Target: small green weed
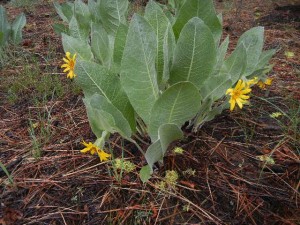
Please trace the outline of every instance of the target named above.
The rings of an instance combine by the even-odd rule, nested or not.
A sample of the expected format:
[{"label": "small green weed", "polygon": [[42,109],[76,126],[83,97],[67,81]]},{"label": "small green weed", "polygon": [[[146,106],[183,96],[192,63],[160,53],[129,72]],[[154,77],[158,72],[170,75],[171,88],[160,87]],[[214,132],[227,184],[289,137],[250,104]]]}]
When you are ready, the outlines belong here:
[{"label": "small green weed", "polygon": [[8,171],[4,164],[0,161],[0,166],[1,168],[7,176],[8,178],[9,183],[12,185],[14,184],[14,182],[13,178]]}]

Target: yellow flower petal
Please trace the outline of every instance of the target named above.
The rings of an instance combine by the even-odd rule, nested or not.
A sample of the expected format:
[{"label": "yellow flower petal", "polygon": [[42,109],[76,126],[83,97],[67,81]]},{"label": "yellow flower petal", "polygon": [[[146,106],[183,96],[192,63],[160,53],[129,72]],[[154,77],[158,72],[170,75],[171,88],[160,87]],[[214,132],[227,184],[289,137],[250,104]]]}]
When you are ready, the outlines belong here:
[{"label": "yellow flower petal", "polygon": [[67,78],[73,79],[76,75],[74,72],[75,67],[76,63],[76,54],[74,54],[71,58],[71,54],[70,52],[66,52],[66,58],[63,58],[64,64],[62,64],[61,68],[66,68],[62,71],[65,73],[68,72],[67,74]]},{"label": "yellow flower petal", "polygon": [[244,95],[240,95],[240,98],[243,99],[249,99],[250,97],[251,96]]},{"label": "yellow flower petal", "polygon": [[112,155],[105,152],[102,150],[98,150],[97,152],[101,162],[103,161],[107,161],[111,156]]},{"label": "yellow flower petal", "polygon": [[226,94],[229,94],[233,92],[233,90],[234,89],[230,88],[226,91]]},{"label": "yellow flower petal", "polygon": [[272,79],[271,78],[267,78],[265,82],[263,82],[267,85],[271,85],[272,83]]},{"label": "yellow flower petal", "polygon": [[72,54],[70,52],[66,52],[66,57],[70,60],[71,59],[70,55]]},{"label": "yellow flower petal", "polygon": [[236,102],[238,105],[240,109],[242,109],[243,105],[241,101],[241,99],[237,99]]}]

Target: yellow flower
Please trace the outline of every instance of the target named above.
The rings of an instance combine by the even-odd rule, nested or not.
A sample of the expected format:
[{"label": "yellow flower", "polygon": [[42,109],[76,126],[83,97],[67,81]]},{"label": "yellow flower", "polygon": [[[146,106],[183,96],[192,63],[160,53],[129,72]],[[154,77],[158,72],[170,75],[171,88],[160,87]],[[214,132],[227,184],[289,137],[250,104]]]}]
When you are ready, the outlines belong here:
[{"label": "yellow flower", "polygon": [[242,81],[244,80],[239,80],[235,88],[229,88],[226,92],[227,95],[228,93],[231,97],[229,101],[230,105],[230,111],[231,111],[235,108],[235,104],[239,104],[238,105],[242,110],[243,105],[248,103],[247,99],[249,99],[249,96],[247,96],[251,91],[251,90],[247,84],[247,82]]},{"label": "yellow flower", "polygon": [[101,161],[102,163],[102,161],[106,161],[109,160],[110,156],[111,158],[111,154],[109,154],[104,151],[100,149],[100,150],[97,151],[99,157]]},{"label": "yellow flower", "polygon": [[176,154],[183,154],[184,152],[184,151],[181,147],[177,147],[172,151]]},{"label": "yellow flower", "polygon": [[91,155],[94,155],[99,149],[97,146],[92,143],[91,142],[87,143],[84,141],[81,143],[86,147],[79,152],[84,153],[88,153],[89,151]]},{"label": "yellow flower", "polygon": [[86,147],[79,152],[84,153],[88,153],[89,151],[91,155],[95,155],[93,154],[97,153],[102,163],[102,161],[107,161],[110,157],[111,155],[100,149],[95,144],[91,143],[92,142],[87,143],[84,141],[81,143]]},{"label": "yellow flower", "polygon": [[76,54],[72,55],[74,56],[72,58],[70,52],[66,52],[66,58],[63,58],[63,61],[66,63],[62,65],[61,68],[65,68],[63,72],[65,72],[69,71],[67,75],[67,78],[73,79],[76,75],[74,72],[75,64],[76,66]]},{"label": "yellow flower", "polygon": [[273,79],[269,78],[267,78],[264,82],[260,80],[261,81],[258,81],[257,85],[262,89],[266,89],[266,86],[270,86],[272,83]]},{"label": "yellow flower", "polygon": [[247,81],[247,85],[250,86],[254,85],[258,83],[258,77],[254,77],[253,79]]}]

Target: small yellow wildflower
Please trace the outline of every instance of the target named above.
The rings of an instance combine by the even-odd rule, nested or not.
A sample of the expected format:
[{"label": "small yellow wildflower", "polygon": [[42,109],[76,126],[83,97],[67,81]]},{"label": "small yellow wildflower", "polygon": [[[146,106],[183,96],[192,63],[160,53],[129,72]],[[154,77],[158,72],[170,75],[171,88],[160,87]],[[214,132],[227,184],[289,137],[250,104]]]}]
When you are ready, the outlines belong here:
[{"label": "small yellow wildflower", "polygon": [[276,164],[275,163],[274,159],[270,156],[266,155],[259,155],[261,156],[256,156],[256,157],[259,161],[264,162],[267,164],[272,165]]},{"label": "small yellow wildflower", "polygon": [[125,160],[117,158],[117,159],[114,160],[115,165],[116,169],[123,170],[128,173],[132,172],[136,168],[135,164],[132,163],[132,162]]},{"label": "small yellow wildflower", "polygon": [[186,175],[191,176],[195,176],[196,172],[197,171],[191,168],[186,169],[188,170],[183,171],[183,174]]},{"label": "small yellow wildflower", "polygon": [[100,149],[95,144],[91,143],[92,142],[87,143],[84,141],[81,143],[86,147],[79,152],[84,153],[88,153],[89,151],[91,155],[95,155],[93,154],[97,153],[102,163],[102,161],[107,161],[110,157],[111,155]]},{"label": "small yellow wildflower", "polygon": [[261,81],[258,81],[257,85],[262,89],[266,89],[266,86],[270,86],[272,83],[273,79],[269,78],[267,78],[264,82],[260,80]]},{"label": "small yellow wildflower", "polygon": [[92,143],[91,142],[87,143],[84,141],[81,143],[86,147],[79,152],[84,153],[88,153],[89,151],[91,155],[94,155],[99,149],[97,146]]},{"label": "small yellow wildflower", "polygon": [[294,52],[289,51],[285,51],[284,55],[288,58],[293,58],[295,56]]},{"label": "small yellow wildflower", "polygon": [[271,116],[269,117],[273,118],[277,118],[283,115],[281,112],[275,112],[269,115]]},{"label": "small yellow wildflower", "polygon": [[155,185],[158,189],[163,190],[165,190],[167,185],[165,181],[159,181],[161,182],[157,182]]},{"label": "small yellow wildflower", "polygon": [[97,151],[97,152],[100,159],[102,161],[100,162],[105,161],[109,160],[109,159],[111,156],[111,154],[109,154],[102,150],[101,150]]},{"label": "small yellow wildflower", "polygon": [[176,154],[183,154],[184,152],[184,151],[181,147],[177,147],[172,151]]},{"label": "small yellow wildflower", "polygon": [[76,54],[73,55],[73,57],[71,57],[71,53],[70,52],[66,52],[66,58],[63,58],[63,61],[66,63],[62,65],[61,68],[65,68],[63,72],[65,72],[69,71],[67,75],[67,78],[73,79],[76,75],[74,72],[74,70],[76,63]]},{"label": "small yellow wildflower", "polygon": [[167,170],[166,172],[165,179],[166,183],[170,185],[175,185],[177,183],[178,177],[179,177],[177,172],[173,170]]},{"label": "small yellow wildflower", "polygon": [[235,104],[239,104],[238,105],[242,110],[243,104],[250,103],[246,100],[250,98],[250,97],[246,95],[248,94],[252,91],[251,90],[247,84],[247,82],[242,81],[244,80],[239,80],[235,88],[229,88],[226,92],[227,95],[228,93],[231,97],[229,101],[230,105],[230,111],[231,111],[235,108]]},{"label": "small yellow wildflower", "polygon": [[249,87],[258,83],[258,77],[254,77],[253,79],[247,81],[247,84]]}]

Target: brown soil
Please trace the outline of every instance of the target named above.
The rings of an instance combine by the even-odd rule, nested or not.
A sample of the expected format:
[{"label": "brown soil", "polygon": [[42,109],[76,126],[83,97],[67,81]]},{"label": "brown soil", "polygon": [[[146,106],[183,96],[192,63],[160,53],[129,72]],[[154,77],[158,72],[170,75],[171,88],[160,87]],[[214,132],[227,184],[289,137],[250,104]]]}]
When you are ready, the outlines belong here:
[{"label": "brown soil", "polygon": [[[91,141],[95,138],[90,129],[82,100],[82,95],[69,91],[62,97],[53,97],[44,104],[39,106],[34,105],[30,97],[35,88],[22,92],[16,103],[12,104],[7,101],[5,89],[0,83],[0,159],[12,176],[14,183],[9,185],[6,174],[0,168],[0,224],[194,224],[300,224],[299,199],[299,181],[300,173],[299,114],[294,116],[298,120],[298,124],[283,118],[280,124],[268,115],[277,111],[272,104],[276,105],[286,113],[299,110],[300,92],[300,59],[300,29],[299,13],[292,10],[278,9],[268,1],[248,0],[230,2],[232,1],[216,1],[218,11],[223,12],[225,36],[230,35],[230,48],[233,49],[239,36],[249,28],[260,25],[265,27],[266,49],[277,48],[278,50],[271,62],[275,65],[270,75],[275,81],[268,91],[263,91],[256,88],[250,106],[241,111],[232,112],[226,111],[212,121],[205,124],[198,133],[193,133],[185,128],[185,139],[173,144],[170,149],[176,146],[182,147],[186,152],[182,155],[177,155],[170,151],[164,161],[164,165],[157,165],[154,175],[147,184],[143,185],[138,176],[138,171],[124,175],[120,181],[110,173],[114,171],[110,164],[99,163],[99,158],[80,154],[82,140]],[[59,67],[63,53],[59,36],[54,33],[51,25],[58,20],[51,4],[45,1],[30,9],[26,9],[27,24],[24,33],[22,52],[37,56],[41,70],[40,76],[59,76],[66,89],[73,84],[62,75]],[[115,135],[109,141],[115,157],[120,157],[123,148],[125,156],[141,168],[146,162],[135,147]],[[50,140],[44,141],[40,147],[42,154],[37,160],[31,155],[34,147],[29,130],[29,120],[37,121],[36,137],[43,139],[43,134],[39,133],[42,126],[51,131]],[[179,174],[178,186],[159,191],[155,184],[162,179],[165,170],[176,170]],[[7,65],[0,73],[0,79],[18,75],[22,69],[22,61],[15,65]],[[258,160],[257,156],[271,154],[276,164],[269,165]],[[16,15],[23,10],[6,4],[9,14]],[[56,52],[54,57],[45,61],[50,45]],[[51,119],[40,122],[40,115],[48,115],[49,111]],[[286,51],[292,52],[296,55],[292,59],[285,56]],[[53,75],[42,71],[45,67],[53,69]],[[188,170],[195,170],[194,174],[188,174]]]}]

